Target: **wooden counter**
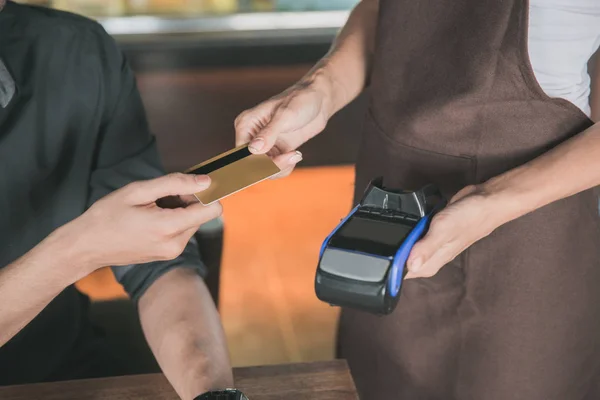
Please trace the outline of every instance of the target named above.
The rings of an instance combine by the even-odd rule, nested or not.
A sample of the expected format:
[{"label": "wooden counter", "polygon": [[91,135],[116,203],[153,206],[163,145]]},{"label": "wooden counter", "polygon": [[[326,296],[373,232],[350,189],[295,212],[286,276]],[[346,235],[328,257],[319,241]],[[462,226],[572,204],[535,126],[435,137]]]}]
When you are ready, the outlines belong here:
[{"label": "wooden counter", "polygon": [[[236,387],[245,392],[250,400],[281,400],[285,399],[304,400],[358,400],[354,384],[345,361],[338,360],[326,362],[267,366],[234,369]],[[163,374],[150,374],[131,376],[39,384],[5,387],[0,387],[0,399],[5,400],[120,400],[179,400]]]}]

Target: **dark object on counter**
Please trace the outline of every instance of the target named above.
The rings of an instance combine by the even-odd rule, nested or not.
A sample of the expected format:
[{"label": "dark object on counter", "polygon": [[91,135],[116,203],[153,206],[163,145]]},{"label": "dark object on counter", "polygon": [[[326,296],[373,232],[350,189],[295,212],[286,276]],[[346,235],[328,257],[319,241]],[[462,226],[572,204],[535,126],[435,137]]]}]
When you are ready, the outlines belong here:
[{"label": "dark object on counter", "polygon": [[241,391],[233,389],[225,389],[227,390],[216,391],[212,391],[199,396],[194,400],[249,400]]}]

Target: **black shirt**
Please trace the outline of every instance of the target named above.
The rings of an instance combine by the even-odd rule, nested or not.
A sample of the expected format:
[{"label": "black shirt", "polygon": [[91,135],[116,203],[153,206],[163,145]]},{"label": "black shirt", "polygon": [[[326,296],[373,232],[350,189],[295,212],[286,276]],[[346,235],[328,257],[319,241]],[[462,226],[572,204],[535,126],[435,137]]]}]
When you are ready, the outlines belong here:
[{"label": "black shirt", "polygon": [[[158,155],[154,136],[150,133],[134,75],[116,44],[100,25],[86,18],[59,11],[8,2],[0,16],[0,94],[4,101],[0,101],[0,268],[9,264],[28,251],[54,230],[82,214],[92,203],[112,191],[132,181],[156,177],[164,173]],[[33,321],[0,350],[0,384],[42,381],[57,369],[72,349],[79,336],[86,319],[85,306],[87,299],[72,286],[62,293]],[[181,266],[195,268],[203,275],[205,271],[193,239],[177,260],[112,269],[117,278],[134,300],[138,299],[147,287],[166,271]]]}]

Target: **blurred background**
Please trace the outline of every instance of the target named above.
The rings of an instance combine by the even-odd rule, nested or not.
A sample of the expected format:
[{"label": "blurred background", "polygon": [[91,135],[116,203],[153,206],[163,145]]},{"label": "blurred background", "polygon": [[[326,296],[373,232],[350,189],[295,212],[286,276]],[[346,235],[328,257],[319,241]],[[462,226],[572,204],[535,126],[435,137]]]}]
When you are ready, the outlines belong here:
[{"label": "blurred background", "polygon": [[[22,2],[71,11],[97,20],[117,40],[135,71],[152,129],[157,136],[163,163],[168,171],[180,171],[234,147],[233,121],[239,113],[280,92],[298,80],[328,50],[335,35],[345,22],[357,0],[37,0]],[[359,144],[365,100],[364,95],[336,115],[322,134],[302,148],[305,159],[290,178],[262,183],[225,200],[223,218],[204,226],[199,233],[202,253],[211,271],[207,281],[220,310],[228,339],[234,366],[242,366],[333,359],[338,310],[320,302],[315,297],[313,283],[319,248],[324,238],[350,209],[354,177],[353,166]],[[95,318],[115,337],[130,337],[128,344],[120,343],[124,351],[146,345],[124,294],[108,269],[103,269],[78,283],[79,288],[93,298]],[[597,81],[592,101],[595,117],[600,116],[600,88]]]},{"label": "blurred background", "polygon": [[[117,40],[135,71],[151,126],[157,137],[163,162],[168,171],[180,171],[234,147],[233,121],[240,112],[278,93],[297,81],[329,48],[336,32],[342,27],[357,0],[44,0],[19,2],[56,8],[84,15],[97,20]],[[211,270],[209,281],[223,319],[234,366],[242,366],[333,359],[337,310],[316,300],[313,283],[319,249],[323,240],[350,208],[354,177],[353,164],[358,149],[364,99],[360,98],[332,119],[324,133],[301,149],[305,157],[300,167],[290,178],[262,183],[225,200],[223,218],[200,229],[201,249]],[[136,320],[123,301],[125,295],[108,269],[103,269],[78,283],[78,287],[94,299],[96,319],[115,337],[130,337],[128,344],[120,343],[124,351],[145,345]]]}]

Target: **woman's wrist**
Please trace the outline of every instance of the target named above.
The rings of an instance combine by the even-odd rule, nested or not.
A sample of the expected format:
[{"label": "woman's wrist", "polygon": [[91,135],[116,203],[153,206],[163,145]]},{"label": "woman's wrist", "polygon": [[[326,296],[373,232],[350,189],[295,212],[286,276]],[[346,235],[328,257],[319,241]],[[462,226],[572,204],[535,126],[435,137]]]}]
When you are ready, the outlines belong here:
[{"label": "woman's wrist", "polygon": [[496,223],[499,226],[522,216],[544,205],[535,197],[533,192],[519,183],[518,176],[512,176],[511,172],[491,179],[479,186],[480,190],[486,200],[487,206],[494,210],[493,215],[497,218]]},{"label": "woman's wrist", "polygon": [[299,85],[304,86],[308,86],[322,95],[323,99],[323,103],[322,108],[326,118],[328,120],[341,109],[349,103],[347,91],[343,85],[336,77],[335,73],[332,69],[330,62],[328,58],[323,58],[307,75],[307,76],[300,81]]}]

